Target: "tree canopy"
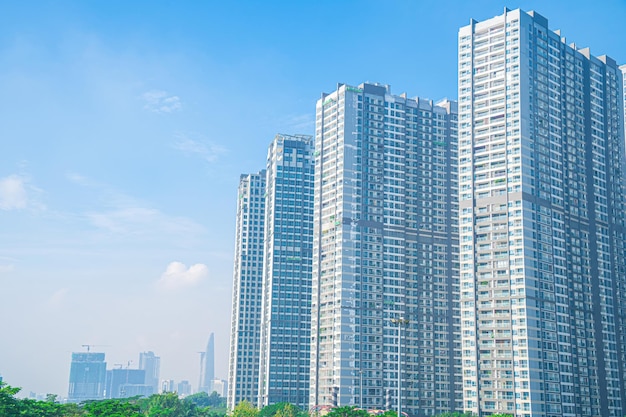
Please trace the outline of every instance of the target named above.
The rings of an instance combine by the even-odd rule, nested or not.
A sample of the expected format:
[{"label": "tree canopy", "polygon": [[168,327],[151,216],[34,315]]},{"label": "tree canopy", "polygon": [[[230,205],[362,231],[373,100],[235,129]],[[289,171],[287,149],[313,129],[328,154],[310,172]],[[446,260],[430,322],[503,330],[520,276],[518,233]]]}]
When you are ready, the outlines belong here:
[{"label": "tree canopy", "polygon": [[14,388],[3,382],[0,382],[0,415],[8,417],[16,417],[20,415],[20,402],[15,397],[15,395],[20,392],[20,388]]},{"label": "tree canopy", "polygon": [[242,401],[235,406],[230,415],[232,417],[257,417],[259,413],[259,410],[253,406],[250,402],[246,401]]},{"label": "tree canopy", "polygon": [[365,410],[359,409],[354,406],[345,406],[341,407],[336,407],[331,410],[325,417],[369,417],[369,413]]},{"label": "tree canopy", "polygon": [[[0,417],[228,417],[308,417],[309,413],[289,403],[279,403],[267,406],[259,410],[246,400],[241,402],[228,414],[226,410],[226,400],[215,392],[209,395],[205,392],[200,392],[182,399],[175,393],[156,394],[146,398],[135,397],[131,398],[88,401],[77,404],[72,403],[64,404],[58,403],[56,395],[47,395],[46,400],[20,399],[16,397],[21,388],[12,387],[4,382],[0,382]],[[368,412],[353,406],[333,407],[325,417],[371,417]],[[470,412],[450,412],[440,414],[435,417],[476,417]],[[377,417],[397,417],[397,411],[388,410]],[[513,417],[509,414],[495,414],[490,417]]]},{"label": "tree canopy", "polygon": [[147,398],[138,397],[119,399],[94,400],[77,404],[73,403],[61,404],[54,395],[48,395],[45,401],[29,399],[20,399],[16,397],[20,390],[0,381],[0,417],[7,417],[226,417],[225,400],[215,393],[210,396],[206,393],[184,399],[180,399],[176,393],[155,394]]},{"label": "tree canopy", "polygon": [[259,412],[258,417],[302,417],[309,415],[296,406],[290,403],[285,402],[281,402],[263,407]]},{"label": "tree canopy", "polygon": [[220,396],[217,392],[213,391],[210,395],[206,392],[202,391],[185,397],[184,401],[189,402],[194,404],[198,407],[210,407],[216,409],[226,409],[226,399]]}]

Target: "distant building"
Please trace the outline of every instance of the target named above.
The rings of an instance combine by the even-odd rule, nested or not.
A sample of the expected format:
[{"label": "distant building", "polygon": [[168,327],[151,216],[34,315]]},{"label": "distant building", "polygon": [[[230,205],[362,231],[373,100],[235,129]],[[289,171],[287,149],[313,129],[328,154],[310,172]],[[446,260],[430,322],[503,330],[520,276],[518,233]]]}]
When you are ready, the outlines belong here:
[{"label": "distant building", "polygon": [[152,393],[157,393],[159,388],[160,372],[160,357],[156,356],[151,350],[147,352],[141,352],[139,359],[139,369],[144,370],[145,372],[145,379],[144,384],[148,385],[152,387]]},{"label": "distant building", "polygon": [[48,394],[42,394],[31,391],[30,390],[28,397],[28,398],[33,400],[42,401],[46,400],[46,398]]},{"label": "distant building", "polygon": [[106,378],[106,366],[105,353],[85,352],[79,353],[72,353],[72,359],[70,371],[68,398],[69,402],[78,402],[88,400],[96,400],[104,398],[104,394]]},{"label": "distant building", "polygon": [[200,376],[198,388],[198,391],[204,391],[211,394],[213,388],[212,383],[215,376],[214,373],[214,333],[211,333],[208,340],[207,345],[205,352],[201,352],[200,371]]},{"label": "distant building", "polygon": [[255,174],[241,175],[239,184],[236,227],[233,290],[233,304],[231,322],[228,395],[227,400],[229,410],[244,399],[256,406],[258,397],[261,306],[261,295],[263,264],[263,245],[265,209],[265,189],[266,171],[263,170]]},{"label": "distant building", "polygon": [[218,379],[214,379],[212,382],[212,386],[213,388],[211,392],[217,392],[217,394],[221,397],[226,397],[228,392],[228,384],[226,380]]},{"label": "distant building", "polygon": [[148,397],[154,394],[152,387],[144,384],[124,384],[119,388],[123,396],[119,398],[127,398],[140,396],[141,397]]},{"label": "distant building", "polygon": [[188,380],[183,380],[177,384],[177,388],[176,392],[181,396],[186,396],[191,394],[191,385]]},{"label": "distant building", "polygon": [[138,395],[145,396],[149,396],[154,393],[153,386],[145,384],[145,371],[138,369],[119,368],[108,370],[106,374],[106,381],[105,398],[125,398]]},{"label": "distant building", "polygon": [[175,384],[174,380],[170,379],[171,380],[163,380],[161,383],[161,393],[171,392],[175,392],[176,390]]}]

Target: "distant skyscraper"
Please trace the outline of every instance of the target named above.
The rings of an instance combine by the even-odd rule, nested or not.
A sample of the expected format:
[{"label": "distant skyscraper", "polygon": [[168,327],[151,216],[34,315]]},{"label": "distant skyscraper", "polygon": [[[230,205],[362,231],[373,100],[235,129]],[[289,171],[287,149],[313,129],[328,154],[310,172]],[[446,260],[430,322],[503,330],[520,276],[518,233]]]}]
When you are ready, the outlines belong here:
[{"label": "distant skyscraper", "polygon": [[261,332],[261,356],[259,382],[259,404],[264,405],[288,402],[304,409],[308,408],[309,385],[311,276],[313,213],[313,140],[312,136],[278,134],[269,146],[266,166],[265,235]]},{"label": "distant skyscraper", "polygon": [[77,402],[91,400],[104,399],[106,376],[105,353],[85,352],[79,353],[72,353],[72,359],[70,371],[68,401]]},{"label": "distant skyscraper", "polygon": [[151,386],[154,394],[158,393],[159,388],[160,372],[160,357],[156,356],[154,352],[148,351],[150,352],[141,352],[139,359],[139,369],[144,370],[145,372],[145,384]]},{"label": "distant skyscraper", "polygon": [[228,392],[227,405],[231,409],[244,399],[256,405],[258,396],[261,309],[261,289],[262,285],[265,196],[265,180],[266,172],[263,170],[256,174],[241,175],[239,184],[236,225],[232,311],[231,324]]},{"label": "distant skyscraper", "polygon": [[146,375],[146,371],[141,369],[117,368],[113,369],[107,370],[106,377],[105,397],[110,399],[113,398],[125,398],[138,395],[145,396],[149,396],[156,393],[151,385],[145,384]]},{"label": "distant skyscraper", "polygon": [[431,100],[392,95],[389,86],[365,83],[357,87],[340,84],[335,92],[323,95],[317,103],[315,146],[315,192],[312,281],[312,329],[310,405],[362,406],[369,409],[397,408],[398,389],[401,394],[401,408],[410,415],[432,415],[461,408],[458,284],[458,228],[455,220],[458,214],[457,188],[457,103],[448,101],[434,104]]},{"label": "distant skyscraper", "polygon": [[519,417],[623,416],[626,411],[626,341],[626,283],[624,153],[622,75],[613,59],[567,44],[559,31],[550,30],[547,19],[535,12],[505,9],[503,14],[481,22],[474,21],[459,30],[459,79],[460,263],[464,408],[481,416],[496,413],[514,414]]},{"label": "distant skyscraper", "polygon": [[191,394],[191,385],[188,380],[183,380],[177,384],[177,393],[181,396],[186,396]]},{"label": "distant skyscraper", "polygon": [[212,384],[215,377],[214,370],[214,333],[211,333],[209,337],[206,349],[201,355],[200,372],[199,391],[204,391],[210,394],[212,392],[213,388]]}]

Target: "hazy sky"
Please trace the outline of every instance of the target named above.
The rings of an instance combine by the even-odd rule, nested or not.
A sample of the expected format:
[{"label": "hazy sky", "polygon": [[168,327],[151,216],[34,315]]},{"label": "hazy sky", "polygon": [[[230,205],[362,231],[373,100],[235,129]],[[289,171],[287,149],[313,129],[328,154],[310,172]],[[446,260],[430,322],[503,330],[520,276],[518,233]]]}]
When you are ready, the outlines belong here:
[{"label": "hazy sky", "polygon": [[393,93],[433,98],[456,98],[456,31],[472,18],[482,20],[502,13],[504,6],[539,11],[571,42],[590,47],[594,55],[608,54],[621,63],[626,62],[626,1],[380,1],[293,1],[5,1],[0,4],[0,287],[0,373],[8,383],[30,392],[67,394],[71,351],[83,351],[82,344],[107,345],[93,349],[105,352],[110,367],[119,363],[137,365],[139,351],[151,350],[162,357],[161,377],[197,383],[200,352],[212,331],[216,334],[216,377],[226,378],[227,371],[236,193],[239,175],[264,168],[267,146],[276,133],[313,133],[315,101],[323,91],[333,91],[338,81],[355,85],[368,80],[391,84]]}]

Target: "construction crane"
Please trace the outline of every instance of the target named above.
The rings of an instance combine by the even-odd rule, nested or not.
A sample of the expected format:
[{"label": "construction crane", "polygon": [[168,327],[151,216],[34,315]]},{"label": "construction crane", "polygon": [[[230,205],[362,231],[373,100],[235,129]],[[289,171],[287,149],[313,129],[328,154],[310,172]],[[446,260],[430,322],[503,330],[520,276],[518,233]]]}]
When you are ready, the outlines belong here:
[{"label": "construction crane", "polygon": [[94,347],[106,347],[111,345],[105,345],[87,344],[83,344],[82,347],[87,349],[87,352],[90,352],[91,348]]}]

